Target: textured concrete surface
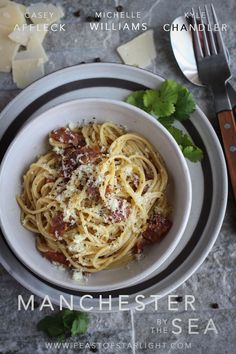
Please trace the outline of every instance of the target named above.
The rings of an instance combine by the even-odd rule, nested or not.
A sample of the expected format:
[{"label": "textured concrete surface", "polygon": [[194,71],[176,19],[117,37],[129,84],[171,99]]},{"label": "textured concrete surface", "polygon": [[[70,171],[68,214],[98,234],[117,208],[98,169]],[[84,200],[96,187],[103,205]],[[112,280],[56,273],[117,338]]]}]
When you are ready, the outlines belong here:
[{"label": "textured concrete surface", "polygon": [[[158,312],[154,310],[154,305],[150,305],[141,313],[137,311],[108,314],[91,314],[89,330],[86,335],[68,341],[65,347],[47,348],[48,339],[36,330],[36,324],[44,315],[50,312],[45,310],[40,312],[38,308],[32,312],[17,312],[17,295],[21,294],[27,298],[30,294],[1,268],[0,273],[1,284],[0,297],[0,353],[20,353],[24,354],[53,353],[138,353],[161,353],[219,354],[236,353],[236,231],[235,204],[230,196],[227,211],[222,229],[215,245],[206,260],[194,275],[173,293],[180,296],[192,294],[196,297],[195,311],[190,309],[185,311],[183,302],[180,302],[178,312],[168,311],[167,297],[160,300]],[[160,73],[169,78],[176,79],[190,88],[200,106],[210,119],[214,119],[214,109],[210,92],[203,88],[195,88],[184,79],[173,58],[169,40],[169,33],[163,31],[162,27],[164,23],[170,23],[176,17],[189,10],[190,6],[202,5],[200,1],[174,0],[126,0],[88,1],[65,0],[61,2],[66,10],[66,17],[62,20],[66,25],[66,33],[50,33],[43,44],[50,58],[45,69],[47,73],[84,61],[90,62],[99,56],[102,61],[121,62],[115,50],[119,43],[124,43],[139,33],[130,31],[90,32],[88,23],[84,21],[86,16],[94,15],[94,11],[114,11],[117,5],[122,5],[125,11],[141,12],[141,21],[146,22],[155,32],[155,40],[158,56],[150,70]],[[229,29],[224,35],[231,57],[232,72],[236,77],[236,42],[235,38],[236,28],[235,20],[236,8],[235,0],[213,0],[221,23],[227,23]],[[10,75],[0,73],[0,110],[20,92],[14,85]],[[196,319],[195,324],[198,323],[197,334],[189,334],[189,322],[192,318]],[[174,335],[172,321],[177,318],[182,332]],[[218,332],[208,330],[204,335],[208,322],[212,317]],[[80,8],[81,16],[77,19],[72,13]],[[211,303],[217,303],[220,308],[212,309]],[[28,1],[20,1],[26,4],[38,1]],[[35,299],[38,304],[41,299]],[[235,80],[231,81],[235,85]]]}]

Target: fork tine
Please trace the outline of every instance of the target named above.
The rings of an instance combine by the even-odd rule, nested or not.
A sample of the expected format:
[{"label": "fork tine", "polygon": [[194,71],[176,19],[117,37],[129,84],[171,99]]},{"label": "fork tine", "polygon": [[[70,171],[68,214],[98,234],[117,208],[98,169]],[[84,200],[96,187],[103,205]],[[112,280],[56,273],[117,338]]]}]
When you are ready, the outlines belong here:
[{"label": "fork tine", "polygon": [[211,8],[214,22],[217,26],[218,28],[219,29],[215,31],[215,35],[217,40],[217,44],[219,51],[220,52],[224,52],[225,54],[225,49],[223,40],[220,29],[219,24],[218,18],[217,18],[215,10],[213,4],[211,4]]},{"label": "fork tine", "polygon": [[193,34],[194,47],[197,61],[198,61],[203,58],[203,53],[200,40],[198,29],[198,24],[197,24],[195,12],[193,8],[191,9],[192,13],[194,29],[192,32]]},{"label": "fork tine", "polygon": [[208,11],[207,5],[203,6],[205,7],[206,18],[207,20],[207,24],[210,25],[208,28],[209,37],[210,41],[209,45],[211,53],[212,54],[217,54],[217,52],[215,40],[213,35],[211,23]]},{"label": "fork tine", "polygon": [[202,14],[201,8],[199,6],[198,10],[199,12],[200,24],[202,25],[203,41],[203,47],[205,56],[210,56],[211,54],[209,49],[208,40],[206,35],[205,24],[203,23]]}]

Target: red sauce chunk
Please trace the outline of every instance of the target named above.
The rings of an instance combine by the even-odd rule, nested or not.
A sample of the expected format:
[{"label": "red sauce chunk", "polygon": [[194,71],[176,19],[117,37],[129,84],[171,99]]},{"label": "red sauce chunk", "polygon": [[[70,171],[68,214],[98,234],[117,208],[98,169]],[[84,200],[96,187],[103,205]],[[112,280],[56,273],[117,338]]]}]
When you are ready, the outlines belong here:
[{"label": "red sauce chunk", "polygon": [[148,224],[146,230],[144,231],[142,235],[144,239],[148,241],[150,243],[158,242],[167,234],[170,229],[172,225],[172,223],[168,218],[163,216],[160,214],[155,214],[149,221],[148,219]]},{"label": "red sauce chunk", "polygon": [[63,144],[70,144],[74,146],[79,146],[81,147],[86,145],[86,142],[82,133],[78,132],[74,132],[68,128],[60,128],[56,130],[51,131],[50,137],[54,140],[59,142]]},{"label": "red sauce chunk", "polygon": [[52,262],[56,262],[62,264],[66,266],[70,266],[70,264],[63,253],[59,252],[49,251],[45,252],[43,254],[45,257],[46,258]]},{"label": "red sauce chunk", "polygon": [[62,237],[63,235],[67,229],[67,224],[63,219],[63,214],[64,213],[60,212],[53,217],[52,221],[51,230],[50,230],[53,235],[54,235],[56,239],[60,239],[61,235]]}]

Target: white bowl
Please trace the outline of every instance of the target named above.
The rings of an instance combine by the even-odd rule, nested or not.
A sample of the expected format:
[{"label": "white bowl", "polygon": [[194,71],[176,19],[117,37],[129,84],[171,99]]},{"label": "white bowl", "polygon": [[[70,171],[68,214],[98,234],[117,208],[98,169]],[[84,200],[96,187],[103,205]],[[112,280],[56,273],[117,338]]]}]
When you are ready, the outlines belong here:
[{"label": "white bowl", "polygon": [[[36,274],[47,281],[62,287],[75,290],[95,292],[118,289],[137,283],[154,271],[167,259],[176,247],[183,233],[187,223],[190,211],[192,192],[188,167],[180,149],[174,139],[162,125],[150,115],[139,109],[123,102],[103,99],[81,99],[68,102],[55,107],[26,123],[11,144],[6,153],[2,162],[0,172],[0,218],[2,230],[10,247],[21,261]],[[172,218],[173,224],[169,232],[161,242],[145,249],[143,258],[138,262],[132,262],[129,267],[112,270],[106,270],[93,274],[86,283],[79,283],[72,279],[70,271],[62,271],[53,265],[38,252],[35,246],[35,238],[33,234],[22,226],[20,220],[20,209],[16,201],[16,195],[21,193],[22,176],[32,162],[36,160],[37,156],[46,152],[48,147],[46,138],[51,130],[60,127],[65,126],[70,122],[85,124],[90,123],[95,116],[97,122],[104,122],[109,121],[125,126],[129,131],[133,131],[141,134],[148,139],[162,156],[166,164],[170,179],[168,189],[173,210]]]}]

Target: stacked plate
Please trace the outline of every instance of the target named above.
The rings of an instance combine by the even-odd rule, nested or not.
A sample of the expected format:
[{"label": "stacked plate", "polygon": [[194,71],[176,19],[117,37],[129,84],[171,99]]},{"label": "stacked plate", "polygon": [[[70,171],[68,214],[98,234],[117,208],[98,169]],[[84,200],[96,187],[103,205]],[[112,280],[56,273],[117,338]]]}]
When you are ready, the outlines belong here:
[{"label": "stacked plate", "polygon": [[[204,149],[204,158],[201,164],[188,163],[188,170],[186,175],[190,176],[192,184],[192,199],[186,184],[179,184],[180,194],[185,196],[189,203],[184,206],[185,213],[181,216],[184,220],[176,231],[181,237],[172,240],[158,257],[160,261],[153,267],[149,268],[150,272],[143,272],[141,278],[134,275],[131,280],[117,282],[117,286],[106,283],[107,275],[98,275],[97,283],[85,285],[68,285],[63,277],[56,280],[49,273],[45,275],[28,262],[21,252],[17,252],[9,241],[7,235],[8,230],[4,229],[5,235],[0,238],[2,265],[24,286],[34,293],[42,297],[49,295],[53,303],[59,303],[61,294],[67,301],[73,294],[75,308],[80,308],[80,300],[83,295],[92,295],[83,300],[84,307],[91,308],[95,311],[100,309],[99,297],[105,298],[112,297],[112,310],[117,310],[119,306],[119,295],[128,295],[129,307],[136,306],[136,296],[142,294],[145,298],[144,303],[152,301],[151,295],[163,296],[181,284],[196,270],[206,257],[215,241],[222,223],[225,211],[227,196],[227,183],[225,163],[221,148],[216,135],[207,119],[198,107],[191,118],[182,128],[187,131],[197,145]],[[30,120],[38,116],[43,117],[38,120],[39,128],[48,110],[63,103],[62,107],[71,107],[68,102],[75,100],[76,104],[87,102],[91,108],[95,100],[76,100],[94,98],[107,99],[99,101],[109,105],[125,107],[109,100],[123,101],[131,91],[156,87],[163,81],[161,77],[140,69],[117,64],[107,64],[99,63],[70,67],[51,74],[36,82],[22,92],[5,108],[0,117],[1,159],[5,163],[4,154],[18,132],[18,136],[26,132],[31,123],[38,119]],[[169,170],[174,163],[172,159],[169,163]],[[51,130],[51,121],[46,129]],[[142,111],[137,110],[136,116]],[[51,112],[57,112],[55,107]],[[99,288],[99,283],[104,284]],[[17,230],[12,229],[13,234]]]}]

